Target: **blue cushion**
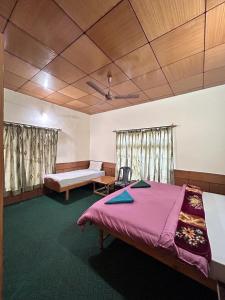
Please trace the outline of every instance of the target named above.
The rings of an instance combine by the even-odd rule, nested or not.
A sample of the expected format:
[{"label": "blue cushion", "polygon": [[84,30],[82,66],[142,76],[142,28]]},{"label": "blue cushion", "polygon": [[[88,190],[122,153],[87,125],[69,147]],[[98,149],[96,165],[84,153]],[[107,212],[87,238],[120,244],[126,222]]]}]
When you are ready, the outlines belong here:
[{"label": "blue cushion", "polygon": [[107,204],[113,204],[126,203],[130,203],[134,202],[134,200],[130,194],[126,191],[125,191],[120,194],[109,200],[104,203]]}]

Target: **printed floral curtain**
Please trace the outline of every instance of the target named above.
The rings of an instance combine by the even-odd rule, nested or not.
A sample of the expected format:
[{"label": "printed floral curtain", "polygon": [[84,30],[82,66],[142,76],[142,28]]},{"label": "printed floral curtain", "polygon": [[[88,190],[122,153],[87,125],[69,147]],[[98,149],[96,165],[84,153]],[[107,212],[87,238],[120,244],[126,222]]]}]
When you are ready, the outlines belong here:
[{"label": "printed floral curtain", "polygon": [[129,166],[132,170],[132,179],[136,180],[143,179],[166,183],[173,183],[173,172],[174,168],[173,149],[173,127],[163,127],[158,129],[154,128],[145,130],[117,132],[116,137],[116,145],[117,167],[118,170],[121,166]]},{"label": "printed floral curtain", "polygon": [[4,169],[5,173],[4,188],[5,196],[10,192],[15,195],[25,191],[29,191],[43,184],[43,178],[44,174],[55,172],[55,168],[57,151],[58,131],[53,129],[48,129],[22,125],[18,125],[9,123],[4,123]]}]

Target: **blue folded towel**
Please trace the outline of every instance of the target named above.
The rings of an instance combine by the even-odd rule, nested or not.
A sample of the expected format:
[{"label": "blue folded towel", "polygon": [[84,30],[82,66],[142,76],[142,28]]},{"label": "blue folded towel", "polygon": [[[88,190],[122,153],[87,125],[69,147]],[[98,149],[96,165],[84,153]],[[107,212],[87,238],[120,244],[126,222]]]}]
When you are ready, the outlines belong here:
[{"label": "blue folded towel", "polygon": [[130,187],[133,188],[149,188],[152,186],[143,180],[141,180],[139,181]]},{"label": "blue folded towel", "polygon": [[130,203],[134,202],[134,200],[129,193],[125,190],[125,191],[111,199],[105,202],[105,204],[113,204],[126,203]]}]

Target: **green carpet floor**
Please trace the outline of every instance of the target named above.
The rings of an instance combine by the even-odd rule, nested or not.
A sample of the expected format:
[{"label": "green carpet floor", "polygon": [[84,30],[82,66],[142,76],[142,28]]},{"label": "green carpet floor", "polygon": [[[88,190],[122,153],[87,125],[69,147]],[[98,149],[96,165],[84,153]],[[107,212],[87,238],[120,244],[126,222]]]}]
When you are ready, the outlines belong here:
[{"label": "green carpet floor", "polygon": [[100,197],[92,194],[91,188],[79,188],[70,193],[70,201],[65,203],[62,195],[53,194],[49,197],[45,196],[35,198],[29,201],[7,207],[4,212],[5,262],[4,287],[4,300],[11,300],[73,300],[85,299],[89,300],[114,299],[148,299],[161,300],[168,299],[175,300],[196,299],[213,300],[217,299],[215,293],[178,273],[120,241],[110,238],[104,251],[100,252],[98,245],[98,232],[94,226],[86,226],[84,233],[75,223],[81,213]]}]

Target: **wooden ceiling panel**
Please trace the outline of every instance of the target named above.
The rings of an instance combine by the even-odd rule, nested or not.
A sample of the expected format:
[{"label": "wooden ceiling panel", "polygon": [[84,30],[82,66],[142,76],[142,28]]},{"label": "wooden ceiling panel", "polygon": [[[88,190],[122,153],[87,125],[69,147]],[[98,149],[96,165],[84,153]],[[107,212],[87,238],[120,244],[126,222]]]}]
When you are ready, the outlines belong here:
[{"label": "wooden ceiling panel", "polygon": [[49,95],[55,91],[49,90],[51,89],[44,88],[41,86],[33,82],[29,81],[30,82],[25,83],[18,91],[25,94],[35,97],[40,98],[44,98],[48,96]]},{"label": "wooden ceiling panel", "polygon": [[24,78],[29,79],[39,72],[40,70],[37,68],[31,65],[11,54],[5,51],[4,54],[4,69],[8,71]]},{"label": "wooden ceiling panel", "polygon": [[57,56],[54,60],[49,63],[43,70],[70,84],[76,81],[85,76],[85,73],[69,62],[62,57],[61,56]]},{"label": "wooden ceiling panel", "polygon": [[115,108],[121,108],[126,107],[131,105],[132,104],[127,101],[129,100],[123,99],[116,99],[112,100],[109,100],[110,105],[111,105]]},{"label": "wooden ceiling panel", "polygon": [[178,81],[187,77],[190,77],[194,75],[199,74],[203,72],[203,68],[204,52],[202,52],[186,58],[178,61],[172,64],[163,67],[163,71],[169,82],[171,82]]},{"label": "wooden ceiling panel", "polygon": [[160,67],[151,48],[149,44],[147,44],[134,51],[123,57],[115,61],[115,65],[116,63],[124,72],[130,78],[136,77],[146,73],[149,72],[159,69]]},{"label": "wooden ceiling panel", "polygon": [[7,20],[1,16],[0,17],[0,32],[4,32],[3,31],[7,22]]},{"label": "wooden ceiling panel", "polygon": [[95,107],[96,106],[89,106],[87,107],[81,108],[80,111],[87,114],[92,115],[92,114],[101,113],[102,111],[99,106]]},{"label": "wooden ceiling panel", "polygon": [[106,0],[108,1],[102,0],[75,0],[77,1],[71,0],[55,0],[71,18],[84,30],[86,30],[97,21],[97,20],[103,16],[117,4],[120,0]]},{"label": "wooden ceiling panel", "polygon": [[85,103],[89,105],[95,105],[101,102],[102,102],[102,100],[98,98],[93,95],[89,95],[79,98],[79,101]]},{"label": "wooden ceiling panel", "polygon": [[147,43],[147,40],[137,19],[128,1],[124,0],[111,11],[95,24],[91,29],[87,31],[87,35],[91,37],[102,50],[110,57],[114,60],[126,54]]},{"label": "wooden ceiling panel", "polygon": [[224,2],[224,0],[206,0],[206,2],[207,10],[211,9],[216,6]]},{"label": "wooden ceiling panel", "polygon": [[205,40],[206,45],[206,49],[208,49],[217,46],[217,45],[225,43],[225,3],[222,4],[207,12],[206,17],[206,42]]},{"label": "wooden ceiling panel", "polygon": [[[225,0],[112,0],[105,1],[101,0],[39,0],[1,0],[0,5],[0,31],[4,30],[5,64],[5,87],[60,105],[90,114],[111,110],[171,96],[225,83]],[[139,99],[122,99],[106,101],[105,97],[87,85],[86,81],[92,81],[108,93],[108,71],[112,74],[111,90],[113,95],[140,94]]]},{"label": "wooden ceiling panel", "polygon": [[[93,95],[98,98],[104,101],[105,100],[105,96],[104,96],[97,92],[96,91]],[[107,93],[107,89],[104,89],[104,92]]]},{"label": "wooden ceiling panel", "polygon": [[113,86],[112,90],[118,94],[121,95],[123,95],[135,93],[135,94],[139,91],[141,90],[133,83],[133,82],[129,80],[130,81],[126,81],[117,85]]},{"label": "wooden ceiling panel", "polygon": [[175,62],[179,60],[198,53],[204,51],[204,16],[201,16],[191,21],[153,41],[151,44],[161,66],[164,66]]},{"label": "wooden ceiling panel", "polygon": [[91,81],[101,88],[101,89],[105,89],[105,86],[91,77],[89,76],[87,76],[83,78],[74,83],[73,86],[89,94],[94,94],[96,91],[87,84],[87,81]]},{"label": "wooden ceiling panel", "polygon": [[204,77],[204,87],[210,87],[218,85],[225,84],[225,67],[223,67],[221,68],[215,69],[205,72]]},{"label": "wooden ceiling panel", "polygon": [[12,85],[7,82],[4,83],[4,88],[7,89],[14,91],[18,91],[17,90],[16,86]]},{"label": "wooden ceiling panel", "polygon": [[94,106],[94,108],[100,111],[101,112],[103,112],[111,110],[114,108],[112,105],[110,105],[109,101],[105,101],[101,103]]},{"label": "wooden ceiling panel", "polygon": [[216,47],[210,49],[205,52],[205,71],[218,68],[225,66],[225,44],[223,44]]},{"label": "wooden ceiling panel", "polygon": [[69,102],[73,101],[74,99],[65,95],[64,95],[61,93],[55,92],[51,94],[44,99],[50,102],[54,102],[53,103],[61,105]]},{"label": "wooden ceiling panel", "polygon": [[10,88],[10,87],[14,90],[15,90],[22,86],[22,85],[28,80],[24,78],[15,74],[5,70],[4,73],[4,87],[6,87]]},{"label": "wooden ceiling panel", "polygon": [[79,89],[76,88],[70,85],[71,86],[68,86],[61,90],[58,91],[63,94],[72,98],[77,99],[87,95],[88,94],[84,92]]},{"label": "wooden ceiling panel", "polygon": [[0,16],[1,14],[4,18],[8,19],[17,1],[18,0],[1,0],[0,3]]},{"label": "wooden ceiling panel", "polygon": [[86,35],[84,35],[81,37],[61,54],[64,57],[72,63],[84,71],[84,72],[89,73],[93,72],[98,69],[107,64],[110,63],[110,60]]},{"label": "wooden ceiling panel", "polygon": [[112,75],[112,81],[111,85],[113,86],[120,83],[125,81],[129,79],[128,78],[116,65],[112,63],[98,70],[90,75],[92,77],[107,87],[108,87],[108,82],[107,75],[109,71]]},{"label": "wooden ceiling panel", "polygon": [[5,30],[4,35],[5,39],[4,44],[5,49],[10,53],[15,55],[20,58],[37,67],[38,68],[42,68],[55,58],[56,53],[50,49],[44,46],[40,43],[10,23],[8,23]]},{"label": "wooden ceiling panel", "polygon": [[109,101],[105,101],[101,103],[93,106],[88,106],[90,107],[85,108],[82,110],[83,112],[91,115],[93,114],[100,113],[108,111],[115,109],[112,105],[109,104]]},{"label": "wooden ceiling panel", "polygon": [[147,36],[149,41],[151,41],[156,38],[164,34],[196,17],[204,12],[205,8],[205,0],[172,0],[168,1],[162,0],[141,0],[131,0],[131,3],[140,21]]},{"label": "wooden ceiling panel", "polygon": [[153,71],[132,79],[137,86],[141,88],[139,89],[145,90],[159,86],[161,86],[167,84],[167,81],[162,71],[159,69],[160,70]]},{"label": "wooden ceiling panel", "polygon": [[203,73],[202,73],[186,78],[185,78],[176,82],[171,82],[171,87],[173,91],[175,94],[179,94],[193,91],[199,89],[201,89],[203,86]]},{"label": "wooden ceiling panel", "polygon": [[10,19],[15,24],[23,30],[39,40],[44,44],[55,51],[59,53],[60,52],[82,34],[82,32],[78,26],[74,24],[74,23],[53,1],[49,0],[28,0],[20,0],[17,4]]},{"label": "wooden ceiling panel", "polygon": [[39,73],[34,76],[31,80],[36,83],[45,88],[50,89],[54,91],[56,91],[62,89],[67,86],[67,83],[64,82],[55,77],[50,74],[43,71],[40,71]]},{"label": "wooden ceiling panel", "polygon": [[167,84],[164,85],[159,87],[157,87],[143,91],[151,98],[149,99],[157,99],[162,98],[169,97],[173,95],[173,93],[169,85]]},{"label": "wooden ceiling panel", "polygon": [[89,107],[89,105],[85,103],[78,100],[73,100],[72,102],[66,103],[66,104],[65,106],[69,108],[76,109],[84,108]]}]

